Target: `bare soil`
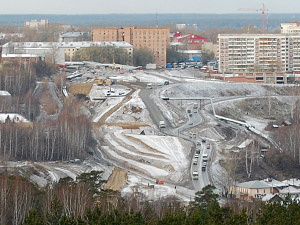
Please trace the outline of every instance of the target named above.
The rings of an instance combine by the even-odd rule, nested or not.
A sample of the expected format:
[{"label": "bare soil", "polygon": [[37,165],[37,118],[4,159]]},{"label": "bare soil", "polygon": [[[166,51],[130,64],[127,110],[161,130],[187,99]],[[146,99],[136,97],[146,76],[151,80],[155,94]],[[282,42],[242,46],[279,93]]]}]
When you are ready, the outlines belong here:
[{"label": "bare soil", "polygon": [[110,189],[116,191],[120,191],[123,185],[125,185],[127,180],[127,172],[119,168],[115,168],[109,178],[106,184],[104,185],[104,189]]},{"label": "bare soil", "polygon": [[71,85],[69,88],[69,92],[73,94],[74,95],[82,94],[84,95],[88,95],[90,92],[92,88],[93,84],[97,83],[95,82],[88,82],[86,83],[82,83]]}]

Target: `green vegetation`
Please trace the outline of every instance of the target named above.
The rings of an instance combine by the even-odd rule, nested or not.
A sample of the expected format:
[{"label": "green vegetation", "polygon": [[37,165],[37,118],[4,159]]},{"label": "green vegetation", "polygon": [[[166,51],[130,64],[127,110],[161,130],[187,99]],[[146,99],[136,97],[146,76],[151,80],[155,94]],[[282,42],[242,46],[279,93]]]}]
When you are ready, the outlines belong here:
[{"label": "green vegetation", "polygon": [[214,194],[214,186],[208,186],[196,193],[195,200],[188,205],[182,205],[177,199],[171,198],[162,199],[153,202],[149,202],[140,195],[134,195],[127,197],[121,197],[120,193],[108,190],[106,191],[99,189],[100,193],[94,193],[92,186],[94,185],[95,177],[99,177],[99,172],[94,171],[83,175],[84,179],[80,179],[75,181],[66,179],[51,187],[47,187],[41,190],[37,189],[34,185],[17,175],[11,176],[4,174],[0,175],[0,205],[1,209],[0,216],[0,224],[19,224],[28,225],[49,224],[58,225],[56,224],[111,225],[117,225],[121,224],[128,225],[163,225],[173,224],[184,225],[232,225],[236,225],[297,224],[300,220],[300,204],[288,198],[283,202],[264,203],[256,202],[250,203],[230,202],[225,206],[220,206],[218,202],[218,195]]},{"label": "green vegetation", "polygon": [[177,63],[186,59],[188,58],[184,58],[182,54],[171,48],[167,48],[167,62],[170,63]]},{"label": "green vegetation", "polygon": [[126,64],[130,64],[130,60],[128,55],[125,50],[120,48],[106,47],[92,47],[88,48],[80,49],[80,50],[76,52],[72,59],[74,61],[91,61],[105,63],[111,63]]},{"label": "green vegetation", "polygon": [[147,49],[143,48],[138,48],[140,49],[134,49],[133,57],[133,61],[134,65],[138,66],[142,66],[144,67],[149,63],[153,63],[153,56],[151,52]]}]

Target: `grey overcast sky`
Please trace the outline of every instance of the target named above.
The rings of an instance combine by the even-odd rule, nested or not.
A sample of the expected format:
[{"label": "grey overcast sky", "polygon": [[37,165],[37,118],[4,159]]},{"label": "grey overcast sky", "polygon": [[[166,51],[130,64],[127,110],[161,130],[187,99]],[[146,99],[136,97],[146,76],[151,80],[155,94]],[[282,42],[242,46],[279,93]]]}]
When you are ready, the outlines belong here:
[{"label": "grey overcast sky", "polygon": [[183,13],[241,13],[238,9],[243,8],[256,9],[261,8],[263,3],[265,4],[270,14],[271,13],[300,13],[300,0],[233,0],[8,0],[10,1],[0,0],[1,3],[0,14],[98,14],[121,13],[157,13]]}]

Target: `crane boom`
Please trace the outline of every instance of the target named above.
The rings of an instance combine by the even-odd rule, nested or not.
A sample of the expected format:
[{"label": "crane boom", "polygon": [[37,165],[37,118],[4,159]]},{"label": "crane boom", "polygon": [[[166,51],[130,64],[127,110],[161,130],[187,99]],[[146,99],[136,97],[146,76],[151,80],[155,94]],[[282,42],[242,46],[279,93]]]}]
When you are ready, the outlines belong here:
[{"label": "crane boom", "polygon": [[254,11],[261,12],[262,14],[262,33],[265,33],[266,31],[266,20],[265,16],[266,12],[267,11],[269,10],[265,7],[265,3],[264,5],[263,3],[262,8],[257,9],[249,8],[241,8],[237,10],[240,11]]}]

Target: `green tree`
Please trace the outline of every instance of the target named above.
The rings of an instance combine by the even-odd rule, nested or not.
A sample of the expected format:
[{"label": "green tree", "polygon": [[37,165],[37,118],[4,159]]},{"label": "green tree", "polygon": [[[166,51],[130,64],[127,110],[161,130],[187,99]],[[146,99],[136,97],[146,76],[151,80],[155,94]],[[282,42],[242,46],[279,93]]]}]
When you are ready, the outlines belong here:
[{"label": "green tree", "polygon": [[127,52],[124,49],[111,47],[90,47],[88,48],[83,48],[76,52],[72,59],[72,60],[77,61],[91,61],[105,63],[129,64],[130,62]]},{"label": "green tree", "polygon": [[209,51],[202,51],[202,62],[203,64],[207,64],[207,62],[208,62],[215,59],[215,56],[213,52]]},{"label": "green tree", "polygon": [[51,203],[50,202],[50,207],[47,212],[46,218],[47,222],[47,224],[56,225],[56,224],[60,224],[61,221],[64,217],[64,212],[62,203],[56,198],[55,197]]},{"label": "green tree", "polygon": [[100,190],[100,188],[105,181],[106,180],[102,180],[102,175],[103,171],[92,171],[88,173],[83,173],[79,176],[77,177],[77,181],[90,184],[89,185],[91,190],[90,191],[94,194],[99,194]]},{"label": "green tree", "polygon": [[144,67],[149,63],[153,63],[153,56],[152,51],[151,53],[148,49],[142,48],[138,48],[140,49],[134,49],[133,55],[133,59],[134,65],[138,66],[142,66]]},{"label": "green tree", "polygon": [[54,64],[53,64],[43,61],[39,60],[41,61],[34,62],[33,64],[34,70],[35,68],[36,76],[39,77],[49,77],[55,73],[55,68]]},{"label": "green tree", "polygon": [[167,54],[166,52],[167,62],[170,63],[176,63],[183,60],[182,55],[182,54],[171,48],[167,48]]},{"label": "green tree", "polygon": [[214,191],[216,189],[215,187],[211,185],[208,185],[205,187],[200,191],[196,192],[195,196],[195,200],[190,203],[193,208],[196,207],[207,208],[208,204],[213,201],[217,202],[218,194],[215,194]]},{"label": "green tree", "polygon": [[256,220],[256,224],[261,225],[265,225],[284,224],[294,224],[292,223],[287,223],[287,210],[285,206],[280,203],[275,203],[267,203],[262,205],[261,208],[259,215],[258,215]]},{"label": "green tree", "polygon": [[41,225],[45,224],[44,220],[44,216],[39,212],[38,213],[37,209],[32,209],[32,211],[31,209],[27,215],[24,220],[23,225]]}]

